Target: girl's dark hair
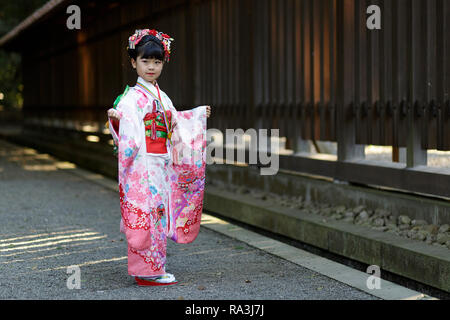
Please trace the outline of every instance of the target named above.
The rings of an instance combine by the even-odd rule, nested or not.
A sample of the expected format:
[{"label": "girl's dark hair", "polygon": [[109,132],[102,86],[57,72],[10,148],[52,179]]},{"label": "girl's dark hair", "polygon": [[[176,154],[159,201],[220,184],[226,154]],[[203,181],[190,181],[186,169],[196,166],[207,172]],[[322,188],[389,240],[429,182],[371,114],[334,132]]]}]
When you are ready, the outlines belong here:
[{"label": "girl's dark hair", "polygon": [[164,47],[161,41],[155,37],[150,35],[145,35],[141,40],[135,48],[136,49],[128,49],[128,55],[135,60],[137,60],[137,57],[141,57],[142,59],[153,58],[164,61]]}]

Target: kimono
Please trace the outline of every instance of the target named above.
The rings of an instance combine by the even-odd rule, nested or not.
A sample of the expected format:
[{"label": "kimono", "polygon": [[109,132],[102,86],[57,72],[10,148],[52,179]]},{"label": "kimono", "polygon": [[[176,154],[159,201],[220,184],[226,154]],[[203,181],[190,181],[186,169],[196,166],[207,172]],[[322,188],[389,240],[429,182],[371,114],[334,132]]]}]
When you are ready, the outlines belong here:
[{"label": "kimono", "polygon": [[[120,231],[126,235],[128,246],[128,273],[133,276],[153,276],[165,274],[167,237],[178,243],[189,243],[195,240],[199,232],[203,202],[205,182],[206,152],[206,105],[185,111],[177,111],[168,96],[162,91],[155,86],[139,77],[136,86],[127,89],[117,102],[116,110],[121,116],[120,123],[109,117],[109,127],[114,143],[118,148],[118,178],[121,214]],[[165,132],[154,130],[168,128],[170,124],[172,128],[171,144],[167,139],[161,139]]]}]

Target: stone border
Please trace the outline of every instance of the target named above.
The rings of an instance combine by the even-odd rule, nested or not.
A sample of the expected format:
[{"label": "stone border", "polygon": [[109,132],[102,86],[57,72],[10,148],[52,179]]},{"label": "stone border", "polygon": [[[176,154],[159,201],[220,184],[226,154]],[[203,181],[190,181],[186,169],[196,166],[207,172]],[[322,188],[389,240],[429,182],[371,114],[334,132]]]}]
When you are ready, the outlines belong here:
[{"label": "stone border", "polygon": [[422,242],[400,238],[399,236],[340,221],[328,220],[319,215],[309,213],[305,210],[281,207],[275,202],[269,200],[263,201],[228,191],[208,185],[205,197],[205,209],[236,220],[309,244],[339,255],[371,265],[377,265],[382,269],[445,291],[450,293],[450,255],[448,249],[429,245]]},{"label": "stone border", "polygon": [[317,214],[324,217],[323,222],[328,219],[345,221],[349,223],[371,228],[373,230],[390,233],[408,239],[423,241],[427,244],[450,249],[450,224],[445,224],[441,225],[431,224],[422,219],[412,219],[406,215],[395,216],[391,211],[379,208],[375,209],[369,209],[362,205],[351,208],[341,204],[316,203],[311,201],[307,201],[301,196],[296,196],[280,195],[247,188],[239,185],[218,186],[216,181],[211,181],[209,185],[231,192],[248,196],[264,201],[270,200],[277,203],[280,207],[284,207],[298,209],[307,213]]}]

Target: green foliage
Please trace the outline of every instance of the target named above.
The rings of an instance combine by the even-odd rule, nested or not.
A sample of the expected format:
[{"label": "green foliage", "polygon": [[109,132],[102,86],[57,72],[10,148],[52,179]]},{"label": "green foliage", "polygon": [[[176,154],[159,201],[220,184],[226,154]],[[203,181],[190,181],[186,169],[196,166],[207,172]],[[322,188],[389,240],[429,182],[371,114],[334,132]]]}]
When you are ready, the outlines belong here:
[{"label": "green foliage", "polygon": [[[0,93],[4,93],[4,99],[0,101],[0,105],[3,105],[5,109],[21,108],[23,103],[23,95],[22,97],[23,87],[21,73],[21,59],[20,54],[12,52],[7,52],[0,48]],[[2,37],[35,11],[45,4],[49,0],[0,0],[0,38]]]}]

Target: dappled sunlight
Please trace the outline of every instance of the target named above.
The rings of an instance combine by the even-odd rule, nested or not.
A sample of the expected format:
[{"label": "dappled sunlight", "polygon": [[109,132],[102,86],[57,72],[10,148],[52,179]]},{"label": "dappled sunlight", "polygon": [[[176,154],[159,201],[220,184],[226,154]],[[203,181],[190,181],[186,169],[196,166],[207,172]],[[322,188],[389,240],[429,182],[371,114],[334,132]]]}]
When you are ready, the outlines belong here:
[{"label": "dappled sunlight", "polygon": [[[64,270],[71,265],[61,266],[61,261],[66,261],[67,257],[79,258],[80,261],[76,265],[80,267],[127,260],[127,256],[121,255],[98,259],[92,257],[97,257],[98,252],[114,252],[118,247],[123,246],[122,239],[111,240],[107,240],[108,236],[89,228],[79,228],[69,227],[68,230],[63,230],[48,232],[37,231],[26,234],[14,235],[0,235],[0,257],[4,258],[0,264],[4,266],[15,265],[15,264],[25,266],[26,272],[18,274],[14,273],[15,276],[47,271]],[[32,266],[28,265],[33,262]]]},{"label": "dappled sunlight", "polygon": [[72,163],[65,161],[59,161],[61,162],[56,162],[56,167],[61,170],[68,169],[75,169],[77,166],[73,163]]},{"label": "dappled sunlight", "polygon": [[23,235],[14,237],[4,238],[0,240],[0,253],[17,252],[30,252],[30,249],[45,248],[57,245],[77,243],[95,240],[105,239],[108,236],[89,230],[91,229],[72,229],[72,230]]},{"label": "dappled sunlight", "polygon": [[431,167],[444,167],[449,168],[450,166],[450,151],[443,151],[432,149],[434,150],[427,150],[427,165]]},{"label": "dappled sunlight", "polygon": [[[120,261],[127,260],[128,256],[123,256],[119,257],[115,257],[107,259],[104,259],[89,261],[79,264],[76,265],[81,268],[82,267],[100,264]],[[29,272],[19,273],[20,276],[32,273],[44,272],[61,270],[65,270],[74,265],[70,264],[72,265],[67,265],[50,268],[45,269],[35,270]]]},{"label": "dappled sunlight", "polygon": [[15,248],[13,244],[8,244],[9,248],[0,249],[0,252],[6,252],[16,250],[23,250],[33,248],[42,247],[59,244],[74,242],[83,241],[102,239],[106,238],[108,236],[104,235],[106,236],[85,237],[81,238],[72,238],[55,241],[53,241],[42,243],[16,247]]},{"label": "dappled sunlight", "polygon": [[54,165],[23,165],[23,169],[29,171],[55,171],[59,169]]},{"label": "dappled sunlight", "polygon": [[61,231],[51,232],[36,234],[29,235],[19,236],[12,238],[0,239],[0,244],[3,242],[13,241],[27,239],[40,237],[57,235],[62,234],[64,234],[74,232],[84,232],[91,231],[91,229],[76,229],[78,230],[73,230]]},{"label": "dappled sunlight", "polygon": [[26,241],[18,242],[8,242],[0,244],[0,248],[3,247],[8,247],[14,245],[14,246],[21,245],[25,245],[32,244],[45,241],[56,240],[74,238],[86,236],[98,235],[100,233],[94,232],[83,232],[85,233],[81,233],[69,235],[64,235],[53,237],[43,238],[35,240]]},{"label": "dappled sunlight", "polygon": [[36,227],[32,229],[25,232],[13,233],[0,234],[0,239],[7,239],[7,237],[17,237],[21,238],[30,236],[30,232],[46,234],[58,234],[61,232],[76,232],[85,231],[89,231],[92,229],[88,229],[72,230],[73,227],[67,226],[54,227],[51,229],[55,231],[49,231],[47,226],[36,226]]},{"label": "dappled sunlight", "polygon": [[[18,165],[23,169],[27,171],[41,171],[45,172],[61,170],[74,169],[76,168],[76,165],[67,161],[60,161],[48,154],[44,153],[40,153],[34,149],[28,148],[20,148],[6,147],[0,151],[0,156],[4,156],[7,161],[14,163]],[[3,171],[0,167],[0,172]]]},{"label": "dappled sunlight", "polygon": [[225,221],[214,217],[206,214],[202,213],[201,224],[215,224],[228,225],[229,223]]},{"label": "dappled sunlight", "polygon": [[[63,247],[61,246],[51,246],[53,247],[46,248],[42,248],[38,249],[15,252],[4,254],[0,254],[0,257],[10,257],[36,253],[40,252],[41,253],[55,250],[59,250]],[[70,249],[72,248],[86,246],[94,244],[99,242],[99,240],[89,240],[91,241],[87,241],[79,243],[73,243],[65,244],[62,246],[66,249]]]},{"label": "dappled sunlight", "polygon": [[90,135],[86,137],[86,140],[89,142],[93,142],[97,143],[100,142],[100,138],[98,136],[92,135]]},{"label": "dappled sunlight", "polygon": [[94,123],[93,124],[83,125],[81,125],[80,130],[81,131],[90,133],[94,133],[98,132],[99,128],[98,124]]},{"label": "dappled sunlight", "polygon": [[0,263],[2,264],[7,264],[23,262],[28,262],[42,260],[51,258],[55,258],[63,256],[75,255],[76,254],[92,252],[96,252],[99,250],[104,250],[118,247],[116,246],[104,246],[102,247],[98,247],[87,249],[75,251],[71,251],[62,253],[58,253],[50,255],[45,256],[41,256],[25,259],[17,259],[9,261],[3,262]]}]

